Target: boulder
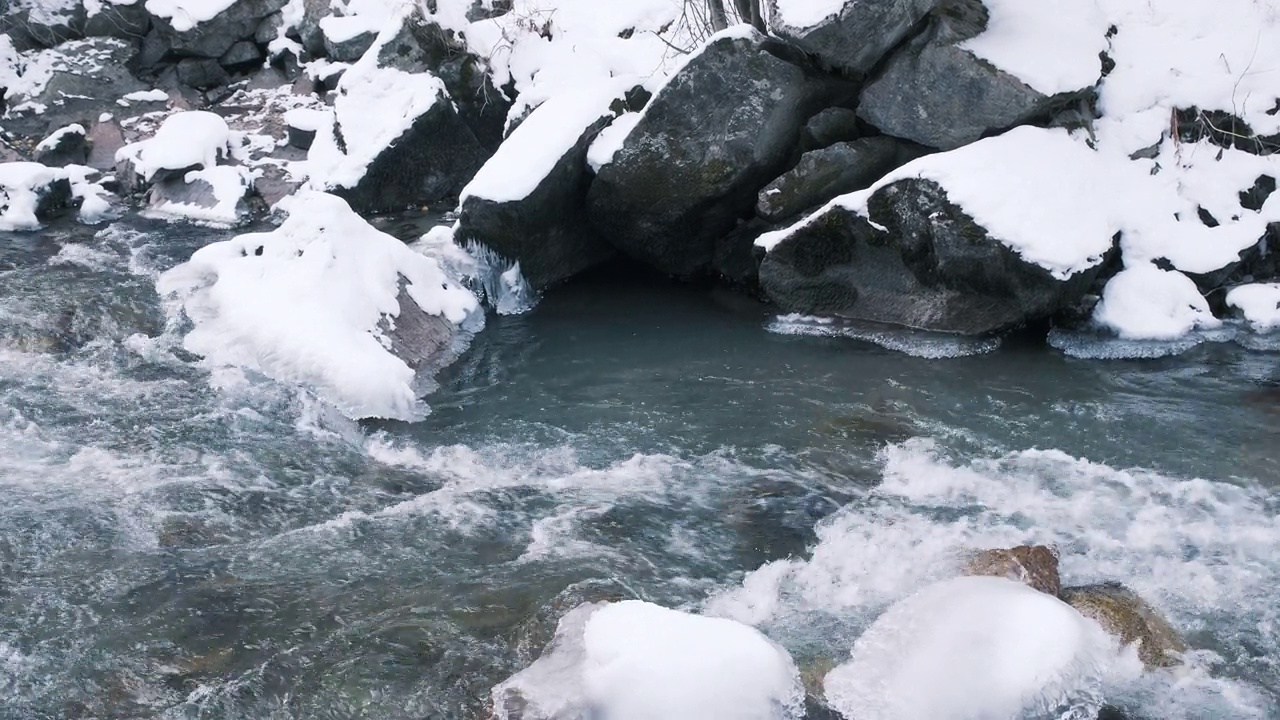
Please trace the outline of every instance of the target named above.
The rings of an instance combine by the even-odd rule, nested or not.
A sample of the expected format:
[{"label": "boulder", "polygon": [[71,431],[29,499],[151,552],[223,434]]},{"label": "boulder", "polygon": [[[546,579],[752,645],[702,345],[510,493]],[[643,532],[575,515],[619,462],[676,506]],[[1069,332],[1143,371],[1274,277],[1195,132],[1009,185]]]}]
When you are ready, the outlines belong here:
[{"label": "boulder", "polygon": [[331,17],[321,24],[324,45],[327,56],[332,60],[338,62],[356,62],[370,49],[379,34],[375,30],[365,29],[349,32],[341,21],[354,20],[358,22],[360,18]]},{"label": "boulder", "polygon": [[[463,193],[456,241],[481,243],[509,261],[519,261],[521,274],[536,291],[565,280],[613,255],[614,251],[595,234],[586,214],[586,200],[592,177],[586,159],[591,143],[612,118],[605,101],[576,118],[582,130],[566,137],[568,147],[558,147],[539,158],[549,161],[546,166],[527,167],[529,158],[539,156],[532,148],[554,142],[557,134],[550,126],[575,122],[559,112],[562,99],[552,99],[539,108],[514,132]],[[532,172],[541,177],[530,178],[529,186],[508,193],[512,174]]]},{"label": "boulder", "polygon": [[45,106],[44,113],[6,116],[5,130],[35,140],[45,137],[56,129],[98,117],[105,110],[118,111],[115,101],[125,94],[150,89],[131,75],[126,66],[136,50],[136,44],[113,38],[98,37],[68,42],[46,53],[49,63],[54,69],[39,92],[30,97],[8,97],[10,106],[26,100]]},{"label": "boulder", "polygon": [[133,41],[141,40],[150,31],[151,19],[142,1],[130,5],[103,3],[98,11],[87,18],[84,27],[84,34],[88,37],[113,37]]},{"label": "boulder", "polygon": [[1097,621],[1103,628],[1126,644],[1138,643],[1138,655],[1147,668],[1170,667],[1181,663],[1179,655],[1187,649],[1185,643],[1176,630],[1152,607],[1130,589],[1119,583],[1105,583],[1096,585],[1062,588],[1061,598],[1083,615]]},{"label": "boulder", "polygon": [[72,197],[70,181],[65,171],[30,162],[0,163],[0,230],[37,230],[42,220],[49,219],[59,211],[69,206]]},{"label": "boulder", "polygon": [[176,67],[178,80],[189,87],[205,90],[223,86],[230,82],[230,76],[217,60],[208,58],[185,58],[178,62]]},{"label": "boulder", "polygon": [[330,0],[302,0],[303,14],[287,32],[287,36],[297,40],[311,57],[315,58],[322,57],[325,51],[325,41],[324,34],[320,27],[320,21],[330,14]]},{"label": "boulder", "polygon": [[85,128],[78,124],[72,124],[56,131],[39,143],[35,149],[35,161],[50,167],[64,167],[71,164],[80,165],[86,164],[89,152]]},{"label": "boulder", "polygon": [[[863,76],[875,67],[887,53],[909,35],[914,27],[938,4],[938,0],[847,0],[832,13],[824,15],[813,11],[815,3],[784,3],[779,0],[769,0],[771,27],[773,32],[814,56],[827,68],[854,76]],[[829,2],[820,7],[830,7]]]},{"label": "boulder", "polygon": [[898,144],[889,137],[871,137],[833,145],[805,153],[795,167],[777,178],[759,192],[755,212],[762,218],[775,222],[798,214],[840,195],[865,188],[897,166]]},{"label": "boulder", "polygon": [[834,107],[824,109],[813,116],[806,124],[802,133],[801,142],[802,150],[807,151],[824,148],[839,142],[855,140],[864,134],[856,109]]},{"label": "boulder", "polygon": [[623,252],[671,275],[690,277],[705,273],[711,266],[716,242],[752,212],[759,189],[791,163],[802,126],[832,86],[814,80],[798,65],[774,54],[786,50],[757,32],[734,29],[712,41],[663,87],[607,165],[602,165],[588,195],[588,212],[601,235]]},{"label": "boulder", "polygon": [[285,6],[289,0],[236,0],[230,6],[209,18],[194,23],[187,13],[179,13],[171,17],[161,17],[152,12],[152,29],[173,55],[215,59],[222,56],[239,41],[252,38],[262,21]]},{"label": "boulder", "polygon": [[228,69],[234,71],[248,70],[261,64],[263,53],[255,42],[243,40],[236,43],[218,59],[219,64]]},{"label": "boulder", "polygon": [[791,229],[768,253],[760,268],[760,282],[767,295],[785,311],[826,315],[964,335],[981,335],[1003,331],[1050,315],[1077,302],[1090,287],[1100,271],[1101,263],[1062,278],[1022,257],[975,222],[965,211],[950,201],[945,190],[933,180],[907,177],[880,188],[867,198],[867,215],[837,203]]},{"label": "boulder", "polygon": [[115,154],[126,144],[123,132],[118,120],[113,117],[108,117],[94,122],[88,131],[88,141],[90,150],[85,164],[97,170],[113,170],[116,166]]},{"label": "boulder", "polygon": [[20,52],[44,48],[51,48],[66,42],[83,38],[86,15],[84,8],[78,4],[64,10],[40,8],[38,3],[34,9],[16,8],[0,17],[0,33],[8,35],[15,49]]},{"label": "boulder", "polygon": [[960,44],[985,31],[989,15],[980,0],[954,0],[932,18],[928,30],[894,53],[877,77],[863,89],[858,106],[858,115],[884,133],[943,150],[965,145],[993,132],[1013,127],[1038,117],[1051,115],[1057,108],[1077,102],[1081,93],[1043,94],[1016,77],[981,59]]},{"label": "boulder", "polygon": [[1002,577],[1021,582],[1035,589],[1056,597],[1060,592],[1059,559],[1056,550],[1041,545],[1031,546],[1024,545],[1005,549],[987,549],[973,553],[968,559],[964,568],[965,575]]},{"label": "boulder", "polygon": [[236,225],[249,216],[247,197],[252,188],[252,181],[245,169],[228,165],[183,172],[168,171],[159,173],[154,177],[146,198],[145,211],[148,215],[172,219],[187,219],[223,225]]}]

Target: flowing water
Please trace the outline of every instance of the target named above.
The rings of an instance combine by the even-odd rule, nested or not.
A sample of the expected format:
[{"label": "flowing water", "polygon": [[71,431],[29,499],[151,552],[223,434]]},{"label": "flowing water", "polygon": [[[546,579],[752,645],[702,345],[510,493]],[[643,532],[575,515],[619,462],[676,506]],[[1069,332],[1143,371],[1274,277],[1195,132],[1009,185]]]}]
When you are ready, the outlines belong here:
[{"label": "flowing water", "polygon": [[1280,717],[1280,353],[1208,342],[1178,357],[1138,361],[1075,360],[1039,341],[1010,340],[987,354],[943,360],[914,358],[851,338],[771,334],[768,308],[728,293],[607,274],[563,288],[526,316],[494,317],[465,357],[442,374],[429,418],[419,424],[347,422],[302,391],[237,371],[209,369],[185,352],[154,291],[154,276],[223,233],[128,220],[96,235],[74,227],[0,240],[0,718],[484,718],[489,688],[536,658],[561,615],[584,599],[635,597],[752,622],[789,649],[809,674],[847,657],[851,641],[891,602],[950,572],[963,548],[1052,541],[1061,548],[1064,583],[1124,580],[1170,617],[1194,647],[1186,666],[1109,689],[1109,699],[1149,718]]}]

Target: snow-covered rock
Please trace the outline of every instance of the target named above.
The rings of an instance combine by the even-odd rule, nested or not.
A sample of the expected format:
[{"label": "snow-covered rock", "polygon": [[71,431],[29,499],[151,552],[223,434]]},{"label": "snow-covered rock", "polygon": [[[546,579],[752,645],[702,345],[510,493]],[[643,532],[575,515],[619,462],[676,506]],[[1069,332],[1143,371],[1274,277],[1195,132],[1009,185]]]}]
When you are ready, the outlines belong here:
[{"label": "snow-covered rock", "polygon": [[249,234],[201,248],[185,263],[161,275],[156,288],[193,324],[183,343],[189,351],[205,356],[211,365],[241,367],[281,381],[306,385],[351,417],[419,418],[426,410],[420,399],[435,371],[452,360],[484,322],[476,297],[442,271],[438,264],[364,222],[340,197],[304,190],[281,204],[289,217],[273,232]]},{"label": "snow-covered rock", "polygon": [[577,608],[563,618],[547,651],[536,663],[494,688],[494,711],[501,720],[571,720],[583,717],[602,717],[623,720],[650,718],[685,720],[719,717],[740,720],[785,720],[804,717],[803,692],[798,671],[788,653],[752,627],[731,620],[689,614],[634,600],[608,604],[591,603]]},{"label": "snow-covered rock", "polygon": [[670,274],[689,277],[704,272],[710,267],[716,242],[734,228],[739,218],[749,215],[759,189],[785,169],[806,119],[818,108],[827,85],[812,81],[803,68],[776,57],[764,46],[771,41],[744,25],[717,35],[657,92],[608,164],[601,167],[589,193],[588,207],[592,222],[617,249]]},{"label": "snow-covered rock", "polygon": [[1220,326],[1221,322],[1213,316],[1208,303],[1192,280],[1179,271],[1160,269],[1149,263],[1141,263],[1125,269],[1109,280],[1104,288],[1102,298],[1093,315],[1093,322],[1127,340],[1170,340],[1178,338],[1196,329],[1212,329]]},{"label": "snow-covered rock", "polygon": [[523,276],[538,290],[563,280],[613,255],[613,250],[591,229],[585,207],[590,178],[585,157],[594,139],[613,117],[610,106],[627,89],[612,82],[599,87],[553,98],[540,106],[508,137],[462,192],[457,241],[464,243],[479,242],[508,260],[518,262]]},{"label": "snow-covered rock", "polygon": [[427,73],[412,74],[371,64],[349,70],[338,83],[333,125],[320,129],[308,153],[308,169],[312,188],[331,191],[347,199],[357,210],[379,212],[403,210],[456,196],[483,161],[483,151],[473,133],[459,117],[441,80]]},{"label": "snow-covered rock", "polygon": [[[1088,15],[1073,7],[1053,8],[1007,0],[966,0],[949,4],[947,12],[933,16],[928,30],[897,51],[861,94],[858,114],[886,134],[945,150],[968,144],[994,131],[1008,129],[1062,106],[1095,85],[1101,76],[1100,53],[1106,49],[1106,25],[1098,14]],[[1057,0],[1053,5],[1093,5],[1072,0]],[[1001,68],[1002,61],[1022,73],[1022,77]]]},{"label": "snow-covered rock", "polygon": [[230,130],[225,120],[217,114],[205,111],[187,111],[173,114],[166,118],[152,137],[123,147],[116,153],[116,161],[120,164],[122,176],[138,175],[149,184],[160,171],[182,171],[212,168],[229,153]]},{"label": "snow-covered rock", "polygon": [[1238,310],[1252,327],[1263,332],[1280,328],[1280,283],[1257,283],[1238,286],[1229,291],[1226,298],[1227,305]]},{"label": "snow-covered rock", "polygon": [[253,178],[245,167],[225,165],[194,170],[181,174],[170,174],[151,186],[147,196],[144,214],[158,218],[194,221],[217,225],[235,225],[248,218],[249,210],[246,201],[253,188]]},{"label": "snow-covered rock", "polygon": [[60,167],[72,164],[84,165],[88,158],[88,147],[85,128],[77,123],[57,129],[35,146],[35,160],[44,165]]},{"label": "snow-covered rock", "polygon": [[252,38],[262,21],[285,6],[289,0],[145,0],[145,7],[153,18],[153,33],[170,51],[182,56],[215,59],[222,57],[237,42]]},{"label": "snow-covered rock", "polygon": [[6,231],[39,229],[41,220],[67,205],[71,198],[71,187],[66,170],[29,162],[0,163],[0,230]]},{"label": "snow-covered rock", "polygon": [[1060,600],[1015,581],[992,577],[961,577],[933,584],[892,605],[855,641],[850,659],[827,674],[823,682],[828,703],[846,717],[861,720],[934,720],[972,718],[1007,718],[1061,711],[1070,706],[1095,715],[1101,704],[1101,683],[1116,661],[1115,647],[1102,628]]},{"label": "snow-covered rock", "polygon": [[893,48],[907,37],[913,26],[938,4],[938,0],[769,0],[771,29],[779,35],[819,58],[824,65],[842,72],[858,75],[868,72]]}]

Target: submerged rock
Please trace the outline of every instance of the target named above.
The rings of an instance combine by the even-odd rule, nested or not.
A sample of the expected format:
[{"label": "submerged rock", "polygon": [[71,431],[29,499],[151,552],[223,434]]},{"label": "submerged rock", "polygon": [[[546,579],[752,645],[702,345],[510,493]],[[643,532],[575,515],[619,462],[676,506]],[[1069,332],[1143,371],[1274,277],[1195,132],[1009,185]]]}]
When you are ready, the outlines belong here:
[{"label": "submerged rock", "polygon": [[587,204],[592,222],[609,242],[623,252],[667,273],[688,278],[709,270],[717,241],[735,227],[739,219],[750,215],[759,188],[787,166],[815,99],[827,87],[810,79],[802,68],[773,54],[776,43],[753,31],[748,34],[724,35],[710,43],[655,96],[609,163],[603,165],[590,190]]},{"label": "submerged rock", "polygon": [[938,4],[938,0],[847,0],[831,14],[814,16],[813,4],[783,3],[778,0],[769,0],[771,28],[775,33],[816,57],[827,67],[843,73],[862,75],[871,70],[891,49],[908,36],[914,26]]},{"label": "submerged rock", "polygon": [[1006,549],[989,549],[976,552],[966,562],[964,569],[965,575],[1002,577],[1024,583],[1032,588],[1056,597],[1060,592],[1059,557],[1055,550],[1045,546],[1031,546],[1023,545]]},{"label": "submerged rock", "polygon": [[1136,643],[1139,657],[1147,668],[1170,667],[1181,663],[1179,655],[1187,649],[1185,643],[1178,633],[1156,610],[1130,589],[1119,583],[1105,583],[1094,585],[1062,588],[1061,598],[1083,615],[1096,621],[1108,632],[1117,637],[1126,645]]}]

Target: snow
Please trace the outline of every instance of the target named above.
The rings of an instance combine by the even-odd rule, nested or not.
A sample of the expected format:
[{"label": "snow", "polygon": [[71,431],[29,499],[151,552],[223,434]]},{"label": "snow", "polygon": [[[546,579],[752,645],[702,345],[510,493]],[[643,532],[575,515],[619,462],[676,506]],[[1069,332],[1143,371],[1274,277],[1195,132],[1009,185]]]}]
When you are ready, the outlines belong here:
[{"label": "snow", "polygon": [[1239,286],[1230,290],[1226,297],[1226,304],[1239,310],[1254,329],[1263,332],[1280,328],[1280,283],[1258,283]]},{"label": "snow", "polygon": [[146,0],[145,7],[152,15],[169,20],[169,24],[177,31],[184,32],[191,30],[198,24],[210,20],[233,5],[238,0]]},{"label": "snow", "polygon": [[934,720],[940,718],[1006,718],[1050,712],[1072,703],[1097,703],[1102,677],[1116,655],[1112,642],[1101,627],[1056,598],[1009,579],[989,577],[961,577],[936,583],[891,606],[854,644],[851,659],[828,673],[823,683],[829,703],[846,717],[861,720]]},{"label": "snow", "polygon": [[227,155],[229,148],[230,130],[225,120],[216,114],[205,111],[189,111],[176,113],[166,118],[152,138],[122,147],[115,155],[117,161],[127,160],[132,162],[136,171],[149,181],[159,169],[179,170],[195,166],[210,168],[216,166],[218,158]]},{"label": "snow", "polygon": [[304,189],[278,205],[289,217],[273,232],[248,234],[201,248],[186,262],[160,276],[156,289],[171,301],[171,312],[182,311],[194,326],[183,341],[187,350],[205,357],[212,367],[232,366],[260,373],[278,381],[308,386],[350,417],[420,418],[425,411],[414,388],[415,371],[391,352],[378,324],[399,315],[398,295],[402,279],[409,297],[425,312],[443,318],[466,331],[478,330],[483,321],[476,298],[446,275],[437,263],[369,225],[337,197]]},{"label": "snow", "polygon": [[58,129],[36,145],[35,152],[40,152],[55,149],[65,136],[70,135],[77,134],[82,136],[86,135],[85,128],[79,124],[74,123]]},{"label": "snow", "polygon": [[379,28],[377,22],[365,16],[328,16],[320,20],[319,25],[325,36],[330,40],[336,43],[346,42],[359,36],[364,33],[377,32]]},{"label": "snow", "polygon": [[611,162],[616,154],[622,147],[627,137],[644,115],[638,112],[628,112],[618,117],[599,134],[589,149],[587,156],[588,163],[596,173],[603,167]]},{"label": "snow", "polygon": [[331,124],[333,120],[333,115],[331,111],[304,107],[299,107],[286,111],[283,115],[284,122],[289,127],[304,131],[317,131]]},{"label": "snow", "polygon": [[626,82],[608,81],[592,87],[554,97],[535,109],[505,141],[462,191],[460,201],[472,196],[499,202],[517,201],[526,198],[554,168],[559,161],[577,142],[589,126],[610,115],[610,104],[631,86]]},{"label": "snow", "polygon": [[149,205],[144,214],[151,217],[191,220],[214,225],[227,226],[236,224],[241,220],[240,203],[254,183],[249,169],[239,166],[216,166],[188,172],[184,176],[184,183],[206,183],[211,187],[212,205],[182,202],[161,199]]},{"label": "snow", "polygon": [[70,165],[65,168],[71,184],[72,196],[81,201],[78,217],[81,222],[87,224],[96,224],[113,218],[111,202],[106,198],[110,193],[99,182],[93,182],[91,178],[101,177],[97,170],[86,166]]},{"label": "snow", "polygon": [[801,29],[813,27],[840,12],[850,0],[776,0],[775,14],[772,19],[773,25],[783,25],[793,28]]},{"label": "snow", "polygon": [[[519,717],[605,717],[615,720],[730,718],[737,720],[768,720],[803,717],[803,693],[797,668],[786,651],[749,626],[731,620],[689,614],[642,601],[632,600],[605,605],[591,604],[574,609],[560,621],[550,652],[494,689],[495,710],[499,719]],[[536,713],[524,713],[502,701],[510,695],[523,698]]]},{"label": "snow", "polygon": [[987,29],[976,37],[962,43],[960,47],[1016,77],[1044,95],[1074,92],[1094,86],[1101,76],[1100,54],[1108,49],[1106,35],[1108,23],[1095,0],[1042,0],[1033,4],[1020,0],[982,0],[989,13]]},{"label": "snow", "polygon": [[154,89],[145,91],[137,91],[125,94],[122,99],[126,101],[137,102],[166,102],[170,99],[168,93],[159,89]]},{"label": "snow", "polygon": [[1123,270],[1110,280],[1104,288],[1102,299],[1094,311],[1094,322],[1115,332],[1120,338],[1128,340],[1171,340],[1182,336],[1196,329],[1213,329],[1221,324],[1212,314],[1206,301],[1193,281],[1181,272],[1160,269],[1151,264],[1143,263]]},{"label": "snow", "polygon": [[0,209],[0,230],[7,231],[39,229],[40,223],[36,216],[36,210],[40,196],[54,181],[68,177],[66,171],[31,162],[13,162],[0,164],[0,197],[5,203]]},{"label": "snow", "polygon": [[375,158],[411,127],[416,120],[438,102],[447,102],[449,97],[442,81],[429,74],[411,74],[395,69],[365,66],[350,69],[339,81],[333,110],[347,149],[345,153],[339,148],[332,124],[320,128],[308,154],[308,167],[312,188],[353,187],[358,184]]}]

